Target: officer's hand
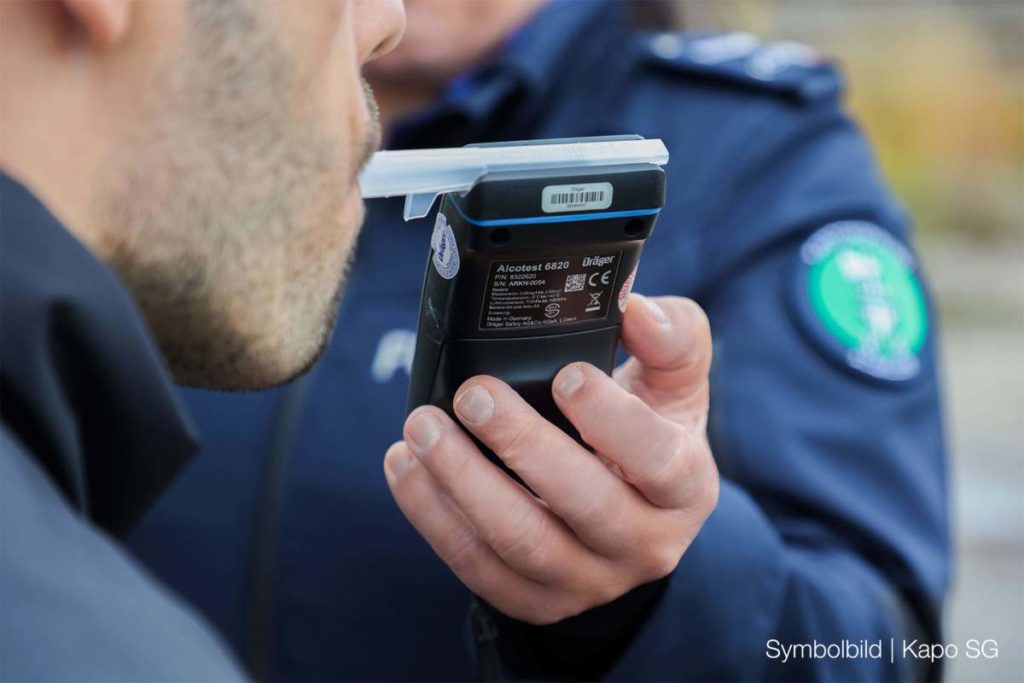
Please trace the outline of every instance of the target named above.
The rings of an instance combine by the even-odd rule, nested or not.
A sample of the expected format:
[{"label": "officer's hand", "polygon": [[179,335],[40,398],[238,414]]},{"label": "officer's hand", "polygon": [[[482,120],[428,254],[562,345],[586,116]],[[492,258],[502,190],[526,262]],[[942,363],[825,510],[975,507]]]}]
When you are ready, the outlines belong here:
[{"label": "officer's hand", "polygon": [[633,295],[623,323],[623,344],[634,357],[616,371],[614,380],[587,363],[570,364],[555,377],[553,391],[558,406],[597,453],[596,457],[539,415],[512,389],[494,377],[480,376],[468,380],[455,396],[454,409],[463,425],[490,448],[538,494],[536,498],[490,463],[457,424],[435,407],[423,406],[408,416],[403,441],[391,446],[384,461],[387,480],[402,511],[441,557],[471,590],[511,617],[537,624],[551,623],[612,600],[638,586],[671,574],[718,500],[718,474],[706,440],[711,339],[706,315],[694,302],[672,296],[653,300]]}]

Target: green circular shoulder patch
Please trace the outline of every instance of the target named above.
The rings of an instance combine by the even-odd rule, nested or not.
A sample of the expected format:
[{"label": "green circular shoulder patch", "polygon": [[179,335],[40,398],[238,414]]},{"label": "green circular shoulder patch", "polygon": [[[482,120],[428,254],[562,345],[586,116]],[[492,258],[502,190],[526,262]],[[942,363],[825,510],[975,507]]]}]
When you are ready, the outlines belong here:
[{"label": "green circular shoulder patch", "polygon": [[911,251],[886,231],[872,223],[847,221],[829,224],[819,229],[801,247],[797,283],[798,310],[806,321],[812,334],[851,367],[871,376],[888,380],[908,380],[920,372],[919,355],[928,337],[928,315],[926,301]]}]

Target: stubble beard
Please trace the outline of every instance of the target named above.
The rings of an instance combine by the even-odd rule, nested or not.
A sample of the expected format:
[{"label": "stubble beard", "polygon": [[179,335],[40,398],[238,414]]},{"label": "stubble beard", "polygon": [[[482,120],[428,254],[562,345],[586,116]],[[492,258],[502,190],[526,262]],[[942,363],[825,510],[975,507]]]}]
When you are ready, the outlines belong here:
[{"label": "stubble beard", "polygon": [[109,164],[117,180],[106,194],[105,211],[112,227],[105,248],[107,258],[133,294],[178,382],[203,388],[237,390],[264,388],[288,381],[314,363],[329,341],[358,229],[355,203],[352,166],[341,141],[317,133],[317,125],[288,99],[295,86],[292,67],[269,33],[251,16],[228,15],[246,10],[223,0],[196,3],[212,14],[200,17],[194,40],[140,98],[143,116]]}]

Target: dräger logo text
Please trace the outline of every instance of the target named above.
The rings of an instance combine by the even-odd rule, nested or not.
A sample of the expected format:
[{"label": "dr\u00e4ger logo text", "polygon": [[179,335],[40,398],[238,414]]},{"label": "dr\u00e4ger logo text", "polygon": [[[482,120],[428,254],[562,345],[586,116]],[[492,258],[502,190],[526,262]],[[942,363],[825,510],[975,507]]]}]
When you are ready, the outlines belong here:
[{"label": "dr\u00e4ger logo text", "polygon": [[583,258],[582,267],[588,267],[593,266],[598,267],[606,265],[610,263],[614,260],[614,256],[589,256]]}]

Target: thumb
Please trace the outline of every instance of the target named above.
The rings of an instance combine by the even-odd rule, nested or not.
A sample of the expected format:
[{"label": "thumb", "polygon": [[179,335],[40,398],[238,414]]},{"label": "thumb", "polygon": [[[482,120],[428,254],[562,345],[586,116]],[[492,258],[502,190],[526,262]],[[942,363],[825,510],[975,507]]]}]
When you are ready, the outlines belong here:
[{"label": "thumb", "polygon": [[682,399],[697,392],[706,392],[712,353],[711,331],[707,316],[697,303],[689,299],[675,296],[648,298],[638,294],[631,294],[623,320],[622,344],[633,358],[616,373],[616,378],[628,389],[638,395],[652,392],[665,398]]}]

